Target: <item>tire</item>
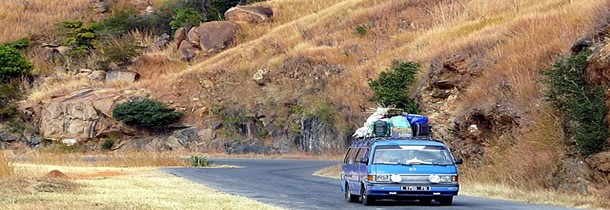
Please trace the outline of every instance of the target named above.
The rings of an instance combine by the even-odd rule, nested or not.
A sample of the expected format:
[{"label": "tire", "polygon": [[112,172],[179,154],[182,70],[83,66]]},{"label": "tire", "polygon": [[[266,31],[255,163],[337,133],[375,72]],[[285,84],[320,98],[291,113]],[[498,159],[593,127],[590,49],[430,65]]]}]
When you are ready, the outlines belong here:
[{"label": "tire", "polygon": [[453,197],[451,196],[449,197],[443,197],[436,199],[440,204],[441,205],[447,206],[452,205],[453,199]]},{"label": "tire", "polygon": [[375,203],[375,199],[370,196],[366,195],[366,191],[364,186],[362,186],[360,192],[360,200],[362,204],[366,206],[373,205]]},{"label": "tire", "polygon": [[355,195],[351,194],[349,187],[349,184],[346,183],[345,192],[345,198],[347,201],[348,202],[357,202],[358,200],[358,196],[353,196]]}]

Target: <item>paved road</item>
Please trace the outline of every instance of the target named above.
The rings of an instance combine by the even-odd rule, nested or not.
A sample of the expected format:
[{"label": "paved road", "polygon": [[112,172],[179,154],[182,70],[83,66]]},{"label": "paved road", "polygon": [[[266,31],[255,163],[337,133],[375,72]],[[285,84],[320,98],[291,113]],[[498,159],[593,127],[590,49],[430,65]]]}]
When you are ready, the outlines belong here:
[{"label": "paved road", "polygon": [[370,208],[357,203],[347,203],[343,197],[338,180],[334,179],[311,176],[316,171],[325,167],[337,164],[337,161],[295,160],[242,159],[214,159],[216,163],[243,167],[237,168],[165,168],[164,171],[228,193],[249,197],[259,201],[289,209],[438,209],[521,209],[525,210],[536,209],[567,209],[558,207],[497,200],[457,195],[452,206],[441,206],[434,204],[427,206],[423,206],[416,202],[379,202]]}]

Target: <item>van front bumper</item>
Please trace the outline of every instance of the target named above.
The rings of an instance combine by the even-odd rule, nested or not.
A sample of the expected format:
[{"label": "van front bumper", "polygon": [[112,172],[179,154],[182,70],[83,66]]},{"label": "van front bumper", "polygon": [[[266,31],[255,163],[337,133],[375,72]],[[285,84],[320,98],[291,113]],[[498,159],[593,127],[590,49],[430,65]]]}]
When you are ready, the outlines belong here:
[{"label": "van front bumper", "polygon": [[[387,197],[388,198],[397,198],[420,197],[434,197],[457,196],[459,189],[459,184],[432,184],[428,185],[418,184],[403,184],[370,183],[366,183],[366,194],[369,196],[373,196],[379,198]],[[431,190],[407,190],[406,188],[407,186],[412,187],[425,187],[429,186]]]}]

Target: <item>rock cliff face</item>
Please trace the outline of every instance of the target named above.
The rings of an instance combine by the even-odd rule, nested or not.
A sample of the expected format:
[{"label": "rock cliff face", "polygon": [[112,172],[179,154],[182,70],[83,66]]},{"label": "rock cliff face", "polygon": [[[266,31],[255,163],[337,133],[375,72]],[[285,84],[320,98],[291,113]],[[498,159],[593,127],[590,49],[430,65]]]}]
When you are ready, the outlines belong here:
[{"label": "rock cliff face", "polygon": [[105,97],[96,96],[94,89],[85,89],[77,92],[71,95],[55,98],[46,104],[36,107],[38,111],[31,114],[40,116],[38,127],[41,135],[46,139],[54,140],[69,139],[81,139],[83,140],[103,137],[112,132],[122,132],[127,131],[119,123],[112,119],[112,109],[116,106],[119,101],[120,97],[111,96]]}]

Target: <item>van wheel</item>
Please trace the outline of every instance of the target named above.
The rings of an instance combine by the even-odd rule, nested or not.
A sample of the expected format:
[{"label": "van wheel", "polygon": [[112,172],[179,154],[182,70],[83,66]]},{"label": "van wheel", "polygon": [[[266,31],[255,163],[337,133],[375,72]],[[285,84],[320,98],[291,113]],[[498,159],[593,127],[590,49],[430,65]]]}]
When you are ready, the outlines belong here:
[{"label": "van wheel", "polygon": [[353,196],[355,195],[351,194],[349,187],[349,184],[346,184],[345,195],[345,199],[349,202],[354,202],[358,201],[358,196]]},{"label": "van wheel", "polygon": [[449,206],[447,205],[452,205],[453,199],[453,197],[451,196],[449,197],[443,197],[436,199],[440,204],[440,205],[444,205]]},{"label": "van wheel", "polygon": [[364,186],[362,186],[360,192],[360,200],[363,205],[367,206],[372,205],[375,201],[375,199],[370,196],[366,195],[366,191]]}]

